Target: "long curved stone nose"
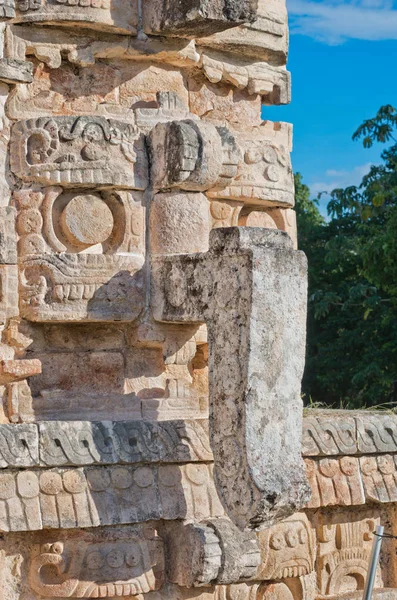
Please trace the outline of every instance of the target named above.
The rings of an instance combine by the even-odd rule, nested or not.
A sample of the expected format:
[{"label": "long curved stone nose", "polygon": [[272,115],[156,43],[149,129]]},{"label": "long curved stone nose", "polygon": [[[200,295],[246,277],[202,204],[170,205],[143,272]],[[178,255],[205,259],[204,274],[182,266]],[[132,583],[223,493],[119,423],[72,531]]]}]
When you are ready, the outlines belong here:
[{"label": "long curved stone nose", "polygon": [[294,250],[289,236],[281,231],[257,228],[233,227],[211,231],[209,252],[152,257],[152,304],[155,318],[160,321],[171,321],[183,323],[206,322],[208,326],[210,386],[210,433],[215,465],[215,479],[219,495],[230,518],[241,529],[259,529],[270,525],[294,513],[308,502],[310,495],[301,454],[302,406],[300,388],[304,365],[305,343],[307,271],[305,254]]}]

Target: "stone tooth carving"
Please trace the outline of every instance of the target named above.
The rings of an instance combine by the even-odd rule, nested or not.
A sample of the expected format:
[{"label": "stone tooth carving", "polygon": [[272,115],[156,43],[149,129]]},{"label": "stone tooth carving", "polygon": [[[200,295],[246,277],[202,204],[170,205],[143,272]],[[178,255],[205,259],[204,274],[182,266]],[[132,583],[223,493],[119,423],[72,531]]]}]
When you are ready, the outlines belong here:
[{"label": "stone tooth carving", "polygon": [[48,542],[34,549],[29,570],[29,580],[32,590],[42,597],[83,598],[104,598],[137,596],[160,588],[164,577],[164,559],[162,542],[154,530],[135,527],[102,534],[86,534],[73,535],[65,541]]},{"label": "stone tooth carving", "polygon": [[217,579],[222,560],[222,549],[218,537],[211,527],[204,523],[192,524],[174,523],[168,527],[167,542],[169,549],[169,581],[184,587],[198,587],[210,584]]},{"label": "stone tooth carving", "polygon": [[306,295],[306,269],[304,256],[292,250],[292,243],[284,233],[269,230],[232,228],[212,230],[210,240],[210,251],[206,254],[152,257],[152,303],[155,318],[160,321],[193,322],[207,322],[209,328],[210,408],[211,445],[214,453],[216,482],[219,493],[230,517],[241,528],[268,525],[294,512],[309,500],[309,489],[305,478],[301,455],[301,402],[299,394],[304,358]]},{"label": "stone tooth carving", "polygon": [[317,461],[305,459],[306,469],[312,492],[312,497],[308,505],[309,508],[316,508],[321,506],[346,505],[344,506],[365,504],[365,499],[362,479],[360,469],[359,459],[355,457],[347,456],[338,459],[334,459],[328,458]]},{"label": "stone tooth carving", "polygon": [[71,187],[111,186],[144,190],[147,186],[147,160],[143,139],[135,125],[97,116],[83,116],[79,117],[42,117],[19,122],[13,127],[10,151],[11,170],[25,182],[36,182],[49,185],[56,184]]},{"label": "stone tooth carving", "polygon": [[167,520],[182,519],[196,521],[225,516],[215,488],[211,465],[190,463],[186,465],[161,465],[157,467],[143,465],[134,467],[124,466],[53,469],[40,469],[20,471],[7,470],[0,472],[0,531],[32,531],[44,529],[68,529],[135,523],[161,519]]},{"label": "stone tooth carving", "polygon": [[[212,457],[208,436],[208,421],[183,421],[153,422],[136,421],[126,422],[73,422],[51,421],[39,424],[40,440],[40,456],[41,464],[49,466],[103,464],[120,463],[210,461]],[[0,436],[2,430],[0,425]]]},{"label": "stone tooth carving", "polygon": [[[328,523],[322,522],[318,528],[318,539],[319,543],[317,563],[319,592],[322,596],[331,596],[363,590],[367,574],[373,538],[373,533],[380,521],[379,517],[371,516],[360,519],[359,514],[350,512],[337,515],[328,515]],[[375,587],[384,587],[378,570]]]},{"label": "stone tooth carving", "polygon": [[45,23],[74,27],[92,28],[117,33],[133,35],[137,33],[138,13],[138,0],[132,0],[127,5],[120,0],[64,0],[53,0],[17,0],[17,17],[15,22],[30,23]]},{"label": "stone tooth carving", "polygon": [[316,551],[316,535],[305,513],[297,513],[269,529],[258,533],[259,544],[261,552],[261,563],[258,570],[258,579],[271,580],[299,577],[308,575],[314,570]]},{"label": "stone tooth carving", "polygon": [[154,0],[150,2],[145,2],[143,6],[143,19],[145,32],[151,34],[199,37],[207,35],[233,27],[240,23],[254,20],[259,0],[212,0],[210,4],[204,0],[191,0],[187,2],[176,4],[171,0]]},{"label": "stone tooth carving", "polygon": [[239,163],[236,176],[231,183],[222,189],[208,190],[209,198],[222,198],[242,201],[246,204],[286,208],[294,206],[294,188],[293,177],[289,154],[290,150],[290,134],[289,125],[282,123],[272,123],[266,120],[260,127],[230,130],[242,152],[243,159]]},{"label": "stone tooth carving", "polygon": [[354,418],[344,415],[325,413],[318,416],[306,416],[303,421],[303,455],[308,456],[346,455],[355,454],[358,452],[356,436],[356,423]]},{"label": "stone tooth carving", "polygon": [[170,188],[177,188],[192,191],[205,191],[214,187],[224,187],[230,183],[236,175],[240,156],[239,149],[233,136],[226,127],[216,127],[209,123],[189,120],[158,124],[149,135],[149,142],[152,160],[155,166],[152,170],[152,184],[155,190],[162,190]]},{"label": "stone tooth carving", "polygon": [[378,502],[385,503],[397,501],[397,477],[396,456],[386,454],[377,456],[363,457],[359,458],[363,484],[366,500],[372,502]]},{"label": "stone tooth carving", "polygon": [[31,467],[39,464],[38,441],[38,435],[37,426],[32,424],[12,425],[2,424],[0,427],[0,468],[13,467]]},{"label": "stone tooth carving", "polygon": [[381,414],[371,415],[361,414],[354,417],[357,425],[358,448],[359,452],[367,454],[372,453],[397,452],[397,416],[392,414],[383,415]]},{"label": "stone tooth carving", "polygon": [[88,193],[62,192],[62,188],[47,188],[43,191],[24,190],[15,194],[14,199],[18,209],[17,230],[19,235],[21,315],[32,321],[109,320],[135,320],[141,312],[144,302],[144,275],[142,267],[144,262],[144,209],[136,192],[133,198],[130,192],[117,192]]}]

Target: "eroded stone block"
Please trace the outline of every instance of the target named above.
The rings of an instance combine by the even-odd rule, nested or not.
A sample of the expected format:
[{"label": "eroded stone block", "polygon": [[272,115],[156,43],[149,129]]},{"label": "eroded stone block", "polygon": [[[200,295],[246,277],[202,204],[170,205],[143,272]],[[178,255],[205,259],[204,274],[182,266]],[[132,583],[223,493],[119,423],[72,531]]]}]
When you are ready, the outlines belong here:
[{"label": "eroded stone block", "polygon": [[292,250],[292,243],[286,235],[278,231],[243,228],[230,228],[211,231],[210,253],[152,258],[153,270],[152,304],[155,318],[161,321],[192,322],[207,322],[209,329],[210,411],[211,442],[214,453],[216,484],[230,518],[241,528],[268,525],[294,512],[308,501],[309,493],[301,460],[301,402],[299,394],[304,358],[306,299],[306,269],[304,256]]},{"label": "eroded stone block", "polygon": [[137,33],[138,15],[138,0],[132,0],[126,4],[121,0],[89,0],[89,2],[68,0],[64,2],[60,0],[53,2],[49,0],[17,0],[17,17],[16,22],[29,23],[43,23],[74,27],[91,28],[118,33],[133,35]]},{"label": "eroded stone block", "polygon": [[0,264],[0,320],[4,325],[8,319],[16,316],[19,314],[18,299],[18,269],[17,265],[6,265]]},{"label": "eroded stone block", "polygon": [[16,241],[15,222],[15,215],[16,217],[15,208],[6,206],[8,207],[0,207],[0,264],[13,265],[17,263]]},{"label": "eroded stone block", "polygon": [[32,591],[43,597],[67,597],[76,598],[97,597],[104,598],[137,596],[160,588],[164,578],[164,553],[162,540],[158,536],[156,530],[150,527],[135,526],[111,531],[74,533],[66,538],[48,536],[46,543],[36,546],[33,550],[29,570],[29,581]]},{"label": "eroded stone block", "polygon": [[0,424],[0,468],[15,467],[31,467],[39,464],[38,433],[37,426],[33,424],[10,425],[4,424]]},{"label": "eroded stone block", "polygon": [[144,212],[140,197],[127,192],[65,192],[59,187],[38,191],[26,190],[15,193],[14,201],[17,206],[18,251],[20,256],[21,300],[21,316],[34,321],[81,321],[134,320],[141,312],[144,302],[144,237],[145,233]]},{"label": "eroded stone block", "polygon": [[10,58],[2,58],[0,61],[0,81],[13,84],[18,83],[30,83],[33,79],[33,65],[31,62]]},{"label": "eroded stone block", "polygon": [[135,125],[97,116],[79,117],[45,117],[18,122],[13,128],[10,150],[10,161],[13,172],[24,181],[45,184],[60,184],[70,187],[112,186],[144,190],[147,186],[147,160],[143,139]]},{"label": "eroded stone block", "polygon": [[385,454],[377,456],[359,457],[361,471],[366,501],[385,503],[397,501],[397,478],[396,455]]},{"label": "eroded stone block", "polygon": [[171,0],[154,0],[150,2],[145,2],[143,6],[143,18],[145,32],[150,34],[201,37],[236,26],[238,24],[254,20],[258,3],[258,0],[189,0],[182,3],[176,3]]}]

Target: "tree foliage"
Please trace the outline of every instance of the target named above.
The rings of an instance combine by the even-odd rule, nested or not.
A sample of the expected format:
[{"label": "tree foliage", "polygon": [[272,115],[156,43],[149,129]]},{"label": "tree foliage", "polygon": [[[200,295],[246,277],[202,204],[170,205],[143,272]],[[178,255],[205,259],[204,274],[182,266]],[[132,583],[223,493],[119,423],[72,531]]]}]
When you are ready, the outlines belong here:
[{"label": "tree foliage", "polygon": [[306,399],[336,406],[355,407],[376,405],[397,401],[397,144],[395,138],[397,127],[397,110],[389,105],[380,108],[376,116],[364,122],[353,135],[353,139],[361,140],[366,148],[375,143],[395,142],[382,152],[382,164],[372,167],[360,185],[332,191],[328,207],[328,220],[319,213],[318,200],[310,199],[309,189],[303,184],[301,174],[296,174],[296,204],[300,245],[309,258],[309,299],[307,365],[303,385]]}]

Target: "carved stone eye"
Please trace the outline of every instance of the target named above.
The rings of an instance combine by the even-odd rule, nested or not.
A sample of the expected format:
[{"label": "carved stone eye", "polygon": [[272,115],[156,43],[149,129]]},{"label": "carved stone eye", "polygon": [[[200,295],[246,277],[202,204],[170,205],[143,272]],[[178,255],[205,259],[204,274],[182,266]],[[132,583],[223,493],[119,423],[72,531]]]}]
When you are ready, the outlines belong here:
[{"label": "carved stone eye", "polygon": [[98,125],[94,124],[91,124],[87,125],[83,132],[82,136],[85,141],[90,142],[100,141],[104,139],[103,131],[102,130]]},{"label": "carved stone eye", "polygon": [[300,528],[298,533],[299,537],[300,544],[304,545],[306,544],[308,540],[308,536],[307,532],[304,528]]},{"label": "carved stone eye", "polygon": [[100,551],[93,551],[87,555],[86,562],[88,568],[94,570],[96,570],[102,568],[104,564],[104,558]]},{"label": "carved stone eye", "polygon": [[286,540],[289,547],[294,548],[298,545],[299,541],[298,533],[296,529],[292,529],[292,530],[287,532],[286,535]]},{"label": "carved stone eye", "polygon": [[246,163],[249,164],[255,164],[261,162],[263,157],[263,154],[260,148],[254,148],[247,151],[244,158]]},{"label": "carved stone eye", "polygon": [[265,162],[269,163],[270,164],[275,164],[277,161],[277,153],[275,149],[270,146],[267,146],[263,151],[262,155]]},{"label": "carved stone eye", "polygon": [[119,550],[114,549],[116,550],[112,550],[107,554],[106,559],[107,562],[110,567],[115,568],[121,567],[124,561],[124,554]]},{"label": "carved stone eye", "polygon": [[52,549],[53,553],[58,554],[62,554],[64,549],[64,547],[63,543],[59,542],[57,542],[52,545]]},{"label": "carved stone eye", "polygon": [[280,173],[278,167],[275,165],[269,165],[265,170],[265,175],[269,180],[273,182],[277,182],[280,178]]},{"label": "carved stone eye", "polygon": [[283,533],[276,533],[271,536],[270,542],[270,546],[276,551],[280,550],[285,547],[286,543],[286,541]]},{"label": "carved stone eye", "polygon": [[137,567],[140,562],[141,555],[139,547],[137,546],[138,547],[132,549],[127,552],[125,559],[126,564],[131,567]]}]

